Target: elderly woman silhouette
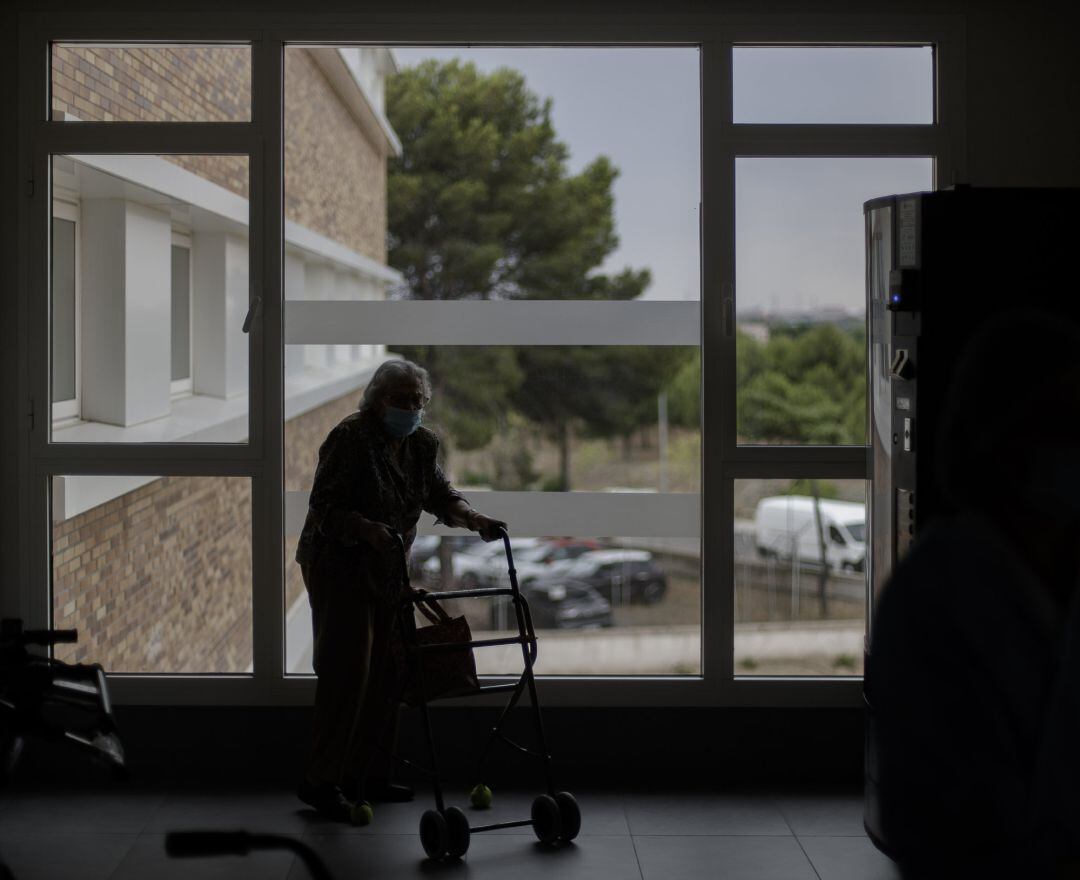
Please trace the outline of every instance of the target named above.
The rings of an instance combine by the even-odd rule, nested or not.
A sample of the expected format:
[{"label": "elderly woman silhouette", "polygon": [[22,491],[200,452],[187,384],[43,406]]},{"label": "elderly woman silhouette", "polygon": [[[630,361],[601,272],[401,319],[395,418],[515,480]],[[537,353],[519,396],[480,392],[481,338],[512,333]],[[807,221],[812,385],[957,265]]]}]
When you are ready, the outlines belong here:
[{"label": "elderly woman silhouette", "polygon": [[357,411],[336,425],[321,446],[305,523],[296,554],[311,605],[314,635],[313,665],[317,676],[312,746],[298,797],[321,813],[336,819],[348,819],[354,800],[411,800],[412,789],[391,783],[388,772],[376,772],[373,760],[384,761],[396,738],[398,706],[392,700],[388,648],[404,587],[400,537],[408,553],[422,510],[436,515],[437,521],[478,532],[485,541],[495,540],[507,524],[476,512],[450,484],[437,462],[438,437],[420,424],[432,388],[426,370],[407,360],[390,360],[379,366],[364,392]]}]

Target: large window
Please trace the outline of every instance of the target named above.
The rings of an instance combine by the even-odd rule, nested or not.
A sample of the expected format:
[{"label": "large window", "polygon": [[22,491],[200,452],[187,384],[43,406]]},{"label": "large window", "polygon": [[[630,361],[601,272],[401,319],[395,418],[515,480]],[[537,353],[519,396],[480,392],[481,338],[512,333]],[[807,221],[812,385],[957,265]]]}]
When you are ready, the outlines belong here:
[{"label": "large window", "polygon": [[931,124],[935,123],[934,50],[930,45],[802,46],[736,45],[733,50],[733,122],[741,124]]},{"label": "large window", "polygon": [[248,184],[248,157],[232,155],[131,155],[67,154],[52,157],[53,211],[51,324],[54,418],[50,439],[53,444],[246,442],[249,434],[249,345],[243,330],[251,289]]},{"label": "large window", "polygon": [[51,44],[51,118],[58,121],[104,121],[215,122],[245,121],[251,119],[251,70],[250,47],[239,45],[201,45],[186,43],[127,44],[58,42]]},{"label": "large window", "polygon": [[734,449],[730,451],[734,630],[730,658],[735,679],[856,677],[862,673],[867,581],[867,501],[872,487],[866,480],[866,312],[863,202],[882,194],[933,189],[937,178],[935,56],[931,45],[735,45],[732,49],[732,116],[727,161],[734,198],[734,299]]},{"label": "large window", "polygon": [[735,617],[734,660],[737,674],[763,676],[848,676],[862,674],[866,596],[867,546],[866,482],[859,480],[826,480],[808,478],[735,480]]},{"label": "large window", "polygon": [[[521,582],[536,610],[546,700],[564,704],[858,704],[866,582],[866,445],[862,201],[957,180],[962,133],[955,88],[962,62],[949,20],[914,28],[906,19],[734,20],[670,23],[626,17],[618,48],[603,26],[548,19],[541,37],[495,21],[479,46],[464,19],[435,34],[405,15],[384,25],[280,15],[271,41],[259,22],[226,33],[195,17],[137,36],[122,19],[44,16],[22,23],[27,65],[19,74],[23,148],[33,170],[24,216],[27,287],[20,292],[29,360],[16,378],[29,411],[23,508],[29,550],[24,611],[30,625],[77,625],[82,635],[74,657],[106,663],[120,702],[309,701],[311,628],[300,573],[292,559],[322,438],[351,410],[379,362],[402,355],[429,367],[437,388],[428,421],[443,437],[446,471],[476,507],[510,521]],[[411,564],[415,581],[431,587],[505,582],[498,552],[424,515]],[[461,603],[475,631],[505,632],[511,621],[503,602]],[[484,674],[514,674],[514,656],[478,656]]]},{"label": "large window", "polygon": [[[426,421],[440,435],[444,469],[475,507],[507,519],[520,560],[514,560],[546,643],[537,668],[545,675],[701,675],[700,493],[701,489],[700,366],[700,51],[696,48],[291,48],[286,49],[286,205],[317,223],[318,232],[369,258],[385,259],[384,277],[341,283],[345,270],[296,255],[286,279],[286,385],[314,375],[336,376],[345,394],[287,419],[285,457],[289,508],[301,514],[316,466],[318,445],[334,422],[356,407],[357,390],[383,358],[405,356],[429,369],[434,391]],[[496,545],[487,554],[423,516],[423,542],[414,554],[415,581],[431,589],[506,583],[506,562]],[[293,555],[300,515],[286,519],[286,672],[310,672],[311,618]],[[506,629],[511,621],[504,602],[461,603],[474,631]],[[479,669],[493,674],[513,672],[513,653],[479,652]],[[357,103],[380,123],[365,131],[333,108],[343,100]],[[350,168],[327,183],[318,156],[339,156],[350,144]],[[319,84],[348,73],[355,74],[350,87],[329,95]],[[371,206],[385,211],[384,226],[371,217]],[[575,506],[591,513],[571,525]]]},{"label": "large window", "polygon": [[112,673],[249,673],[252,659],[251,616],[251,486],[247,478],[66,475],[51,478],[53,622],[57,627],[77,629],[80,642],[57,649],[60,659],[101,663]]}]

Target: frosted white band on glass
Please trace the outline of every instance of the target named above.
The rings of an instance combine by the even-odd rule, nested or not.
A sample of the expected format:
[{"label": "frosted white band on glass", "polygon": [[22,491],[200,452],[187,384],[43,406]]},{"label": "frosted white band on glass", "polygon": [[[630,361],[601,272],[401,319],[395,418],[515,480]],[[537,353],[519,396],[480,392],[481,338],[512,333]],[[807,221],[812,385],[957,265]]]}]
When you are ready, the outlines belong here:
[{"label": "frosted white band on glass", "polygon": [[286,301],[284,310],[285,344],[540,345],[696,345],[700,344],[700,303],[696,301],[451,301]]},{"label": "frosted white band on glass", "polygon": [[[483,513],[507,521],[511,527],[511,534],[520,537],[558,535],[581,537],[697,537],[700,533],[700,495],[695,493],[609,492],[513,492],[464,490],[470,504]],[[285,531],[287,536],[297,536],[301,531],[307,511],[308,492],[290,490],[285,497]],[[462,534],[462,530],[432,525],[432,515],[424,513],[421,517],[419,529],[422,533],[439,535]]]}]

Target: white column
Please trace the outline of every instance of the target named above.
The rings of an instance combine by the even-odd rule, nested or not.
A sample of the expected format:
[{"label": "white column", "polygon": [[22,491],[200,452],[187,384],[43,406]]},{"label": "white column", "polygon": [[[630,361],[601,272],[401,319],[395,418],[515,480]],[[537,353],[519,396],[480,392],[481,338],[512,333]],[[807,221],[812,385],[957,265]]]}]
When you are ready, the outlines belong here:
[{"label": "white column", "polygon": [[[387,291],[390,283],[383,281],[372,282],[372,299],[382,301],[387,300]],[[369,355],[372,359],[383,360],[386,356],[386,343],[368,345]]]},{"label": "white column", "polygon": [[82,284],[82,418],[126,427],[169,414],[170,405],[171,229],[169,214],[121,199],[84,199],[81,206]]},{"label": "white column", "polygon": [[[351,270],[339,268],[335,273],[335,281],[336,299],[356,301],[364,299],[362,285],[358,276]],[[338,351],[338,360],[356,363],[360,358],[361,345],[356,344],[345,346],[339,346]]]},{"label": "white column", "polygon": [[[305,283],[305,264],[302,255],[286,249],[284,261],[284,287],[286,300],[302,300],[307,298]],[[285,345],[285,379],[301,374],[304,369],[305,350],[308,346],[300,345]]]},{"label": "white column", "polygon": [[[307,292],[306,298],[310,300],[327,300],[334,299],[334,273],[331,267],[322,263],[314,262],[306,265],[305,270],[305,288]],[[309,366],[319,368],[334,365],[334,350],[332,345],[306,345],[305,350],[305,361]]]},{"label": "white column", "polygon": [[193,237],[192,259],[193,265],[193,388],[195,393],[223,398],[248,392],[248,351],[247,336],[241,331],[249,304],[249,262],[247,241],[229,233],[196,231]]}]

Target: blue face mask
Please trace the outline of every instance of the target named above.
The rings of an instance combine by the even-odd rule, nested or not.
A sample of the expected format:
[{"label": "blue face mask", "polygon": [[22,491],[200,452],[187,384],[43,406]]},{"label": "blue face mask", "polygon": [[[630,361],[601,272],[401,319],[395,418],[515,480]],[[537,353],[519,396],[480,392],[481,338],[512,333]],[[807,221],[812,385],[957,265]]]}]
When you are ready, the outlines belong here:
[{"label": "blue face mask", "polygon": [[403,438],[413,433],[419,426],[422,420],[423,410],[412,410],[386,406],[383,417],[383,424],[386,430],[395,438]]}]

